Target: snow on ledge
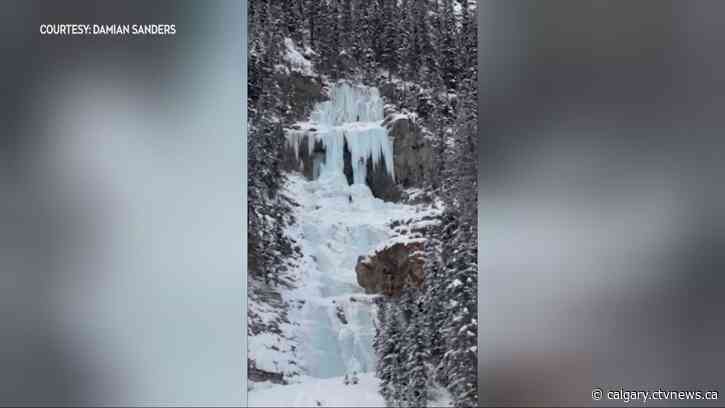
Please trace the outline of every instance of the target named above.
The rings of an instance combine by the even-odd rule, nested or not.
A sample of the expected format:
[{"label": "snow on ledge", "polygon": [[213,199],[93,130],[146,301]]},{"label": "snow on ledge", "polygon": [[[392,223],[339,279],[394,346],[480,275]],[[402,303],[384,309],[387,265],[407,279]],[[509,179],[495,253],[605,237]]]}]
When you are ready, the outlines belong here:
[{"label": "snow on ledge", "polygon": [[292,71],[299,72],[306,76],[314,76],[316,75],[312,67],[312,63],[299,51],[291,38],[285,38],[284,43],[286,51],[285,52],[284,59],[289,65]]}]

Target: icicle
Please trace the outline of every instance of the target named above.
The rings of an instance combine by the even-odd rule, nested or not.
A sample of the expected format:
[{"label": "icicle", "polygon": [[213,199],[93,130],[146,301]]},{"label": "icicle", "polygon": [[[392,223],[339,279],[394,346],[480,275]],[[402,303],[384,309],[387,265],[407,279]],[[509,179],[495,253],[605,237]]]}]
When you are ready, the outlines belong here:
[{"label": "icicle", "polygon": [[299,130],[290,129],[286,131],[286,146],[293,148],[296,158],[299,158],[299,147],[302,142],[302,140],[307,134],[307,132]]},{"label": "icicle", "polygon": [[371,158],[374,169],[380,165],[380,161],[384,159],[386,172],[394,179],[393,148],[386,129],[380,123],[383,118],[383,103],[377,88],[355,85],[343,81],[336,84],[330,92],[330,100],[316,105],[310,118],[318,131],[304,130],[287,130],[287,143],[293,146],[296,154],[299,158],[299,146],[304,138],[308,135],[308,154],[312,154],[316,141],[324,146],[326,154],[324,166],[320,169],[320,174],[327,172],[344,174],[344,147],[346,142],[351,155],[354,184],[364,184],[367,174],[367,160]]},{"label": "icicle", "polygon": [[379,167],[381,159],[384,159],[386,167],[386,172],[394,178],[393,153],[392,143],[389,141],[387,129],[378,125],[356,124],[347,128],[346,133],[346,138],[352,161],[354,180],[355,183],[364,183],[367,173],[366,160],[371,157],[373,167]]},{"label": "icicle", "polygon": [[320,171],[321,175],[327,172],[343,174],[344,164],[344,131],[339,128],[331,128],[324,131],[321,130],[317,135],[318,139],[322,144],[325,149],[325,162]]}]

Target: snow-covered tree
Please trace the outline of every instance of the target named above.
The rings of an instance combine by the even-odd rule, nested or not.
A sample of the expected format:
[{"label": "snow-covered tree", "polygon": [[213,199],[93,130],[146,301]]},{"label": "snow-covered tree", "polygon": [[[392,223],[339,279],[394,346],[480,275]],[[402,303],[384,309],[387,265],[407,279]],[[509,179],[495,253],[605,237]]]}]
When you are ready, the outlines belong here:
[{"label": "snow-covered tree", "polygon": [[430,361],[430,345],[426,339],[425,323],[428,318],[427,312],[417,289],[407,288],[401,296],[400,303],[407,316],[406,327],[403,338],[407,339],[403,347],[403,354],[406,358],[403,368],[407,375],[407,383],[405,387],[405,400],[410,406],[421,407],[426,406],[429,399],[429,376],[428,365]]},{"label": "snow-covered tree", "polygon": [[[447,87],[451,89],[456,89],[456,78],[460,68],[458,64],[458,55],[462,50],[458,48],[456,39],[457,35],[457,20],[454,13],[454,0],[441,0],[442,3],[438,20],[437,35],[438,39],[437,56],[438,62],[437,64],[440,68],[442,77]],[[465,50],[465,52],[471,52],[471,50]]]},{"label": "snow-covered tree", "polygon": [[374,346],[377,355],[376,376],[380,381],[380,392],[389,406],[396,406],[402,393],[399,382],[402,375],[401,358],[401,334],[399,325],[396,322],[396,316],[397,312],[391,304],[381,301],[378,305],[378,320],[382,323],[377,331]]}]

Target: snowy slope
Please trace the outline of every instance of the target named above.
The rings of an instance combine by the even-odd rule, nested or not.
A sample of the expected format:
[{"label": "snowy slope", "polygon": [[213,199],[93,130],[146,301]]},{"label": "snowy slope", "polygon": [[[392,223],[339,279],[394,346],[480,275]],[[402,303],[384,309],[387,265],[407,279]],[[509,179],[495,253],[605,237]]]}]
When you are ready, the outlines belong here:
[{"label": "snowy slope", "polygon": [[[386,407],[385,401],[378,392],[379,380],[371,373],[364,373],[359,375],[359,383],[354,385],[345,385],[342,377],[337,377],[322,379],[311,377],[302,377],[300,382],[285,386],[280,386],[267,383],[255,384],[254,388],[249,394],[248,407],[355,407]],[[452,400],[449,394],[442,388],[437,388],[430,391],[434,400],[428,402],[428,407],[452,407]]]},{"label": "snowy slope", "polygon": [[262,384],[258,385],[250,395],[249,406],[256,407],[314,407],[318,406],[327,407],[385,407],[385,402],[377,391],[378,381],[370,372],[359,376],[360,382],[355,385],[344,385],[342,377],[337,377],[326,379],[321,379],[310,377],[303,378],[301,383],[284,386],[266,386]]}]

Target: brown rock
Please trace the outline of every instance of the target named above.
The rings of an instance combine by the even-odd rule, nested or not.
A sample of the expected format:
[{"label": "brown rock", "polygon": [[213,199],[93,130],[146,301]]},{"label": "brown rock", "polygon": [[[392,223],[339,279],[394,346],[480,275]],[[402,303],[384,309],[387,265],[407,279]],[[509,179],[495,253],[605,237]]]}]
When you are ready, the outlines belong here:
[{"label": "brown rock", "polygon": [[358,284],[365,289],[365,293],[372,294],[380,293],[390,296],[397,296],[404,287],[420,287],[423,282],[423,273],[422,242],[413,242],[411,243],[396,243],[379,251],[368,257],[359,257],[355,268]]}]

